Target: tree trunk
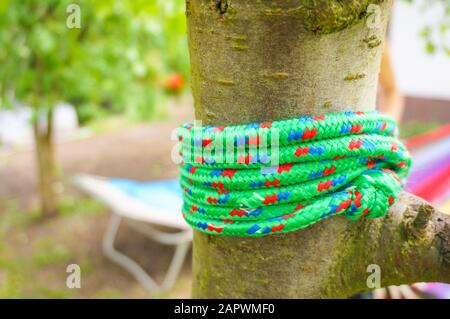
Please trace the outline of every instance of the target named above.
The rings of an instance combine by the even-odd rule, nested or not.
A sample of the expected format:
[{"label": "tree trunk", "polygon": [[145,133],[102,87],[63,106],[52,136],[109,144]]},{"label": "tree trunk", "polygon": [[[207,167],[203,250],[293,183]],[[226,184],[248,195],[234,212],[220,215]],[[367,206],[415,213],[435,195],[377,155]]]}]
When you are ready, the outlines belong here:
[{"label": "tree trunk", "polygon": [[41,204],[41,209],[43,217],[50,217],[56,214],[57,210],[57,204],[56,195],[54,190],[55,174],[54,155],[52,135],[53,135],[52,115],[53,113],[51,109],[47,111],[45,122],[38,116],[33,121],[33,127],[37,161],[38,181],[38,185]]},{"label": "tree trunk", "polygon": [[[253,121],[266,121],[289,118],[305,114],[318,114],[350,110],[361,111],[374,110],[382,45],[393,0],[289,0],[283,1],[261,0],[186,0],[193,92],[196,115],[204,124],[219,125],[240,124]],[[196,231],[194,237],[193,264],[193,298],[262,298],[345,297],[366,289],[367,265],[378,264],[381,268],[381,285],[426,280],[450,280],[449,218],[434,211],[432,207],[405,193],[385,218],[360,222],[351,222],[342,217],[326,219],[305,229],[294,232],[257,238],[212,236]]]}]

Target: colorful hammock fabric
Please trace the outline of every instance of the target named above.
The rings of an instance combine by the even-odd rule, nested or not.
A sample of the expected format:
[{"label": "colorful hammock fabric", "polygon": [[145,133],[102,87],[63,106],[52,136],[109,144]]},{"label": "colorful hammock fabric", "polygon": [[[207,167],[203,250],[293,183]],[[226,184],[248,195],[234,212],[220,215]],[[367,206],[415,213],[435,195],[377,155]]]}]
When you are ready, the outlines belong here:
[{"label": "colorful hammock fabric", "polygon": [[383,216],[395,200],[409,171],[410,159],[407,150],[394,136],[397,129],[395,121],[376,112],[345,112],[318,116],[309,116],[279,121],[224,127],[211,126],[203,127],[187,124],[179,128],[179,136],[183,161],[179,168],[184,199],[183,214],[190,226],[209,234],[237,236],[259,236],[301,229],[330,216],[343,215],[352,220],[358,220]]},{"label": "colorful hammock fabric", "polygon": [[430,132],[413,137],[405,141],[405,144],[412,154],[414,160],[406,187],[408,191],[432,203],[445,211],[450,212],[450,123]]},{"label": "colorful hammock fabric", "polygon": [[435,282],[437,283],[417,283],[409,285],[394,286],[390,286],[385,288],[376,289],[372,291],[359,294],[352,298],[357,299],[450,299],[450,284]]}]

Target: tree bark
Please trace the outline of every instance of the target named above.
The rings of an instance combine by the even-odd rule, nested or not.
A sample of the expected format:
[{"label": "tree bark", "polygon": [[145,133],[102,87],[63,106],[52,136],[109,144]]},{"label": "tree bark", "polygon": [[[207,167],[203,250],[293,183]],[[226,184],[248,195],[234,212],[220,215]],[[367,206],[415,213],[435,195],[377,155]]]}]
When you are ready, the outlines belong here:
[{"label": "tree bark", "polygon": [[[225,125],[284,119],[306,114],[317,114],[351,110],[358,111],[374,110],[382,45],[393,0],[351,0],[347,1],[315,0],[258,1],[244,0],[187,0],[186,4],[193,92],[196,117],[205,124]],[[255,298],[346,297],[366,289],[367,265],[376,263],[382,268],[381,285],[426,280],[449,281],[449,249],[449,218],[434,211],[432,207],[410,195],[404,194],[385,219],[351,222],[342,217],[329,218],[300,231],[257,238],[211,236],[196,231],[194,237],[193,262],[193,298]],[[374,3],[375,11],[368,10]]]},{"label": "tree bark", "polygon": [[52,123],[53,113],[51,109],[47,111],[45,122],[38,116],[33,121],[33,126],[38,170],[38,185],[40,197],[42,215],[45,217],[49,217],[54,216],[57,212],[57,204],[56,195],[54,190],[55,174],[55,167],[53,143],[52,136],[53,138],[53,125]]}]

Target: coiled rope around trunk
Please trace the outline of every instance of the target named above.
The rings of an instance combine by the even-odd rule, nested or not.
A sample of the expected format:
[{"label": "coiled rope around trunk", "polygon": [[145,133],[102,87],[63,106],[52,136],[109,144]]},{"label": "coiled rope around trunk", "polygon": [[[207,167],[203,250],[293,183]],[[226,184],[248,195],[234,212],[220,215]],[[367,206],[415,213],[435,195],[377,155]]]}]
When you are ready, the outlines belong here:
[{"label": "coiled rope around trunk", "polygon": [[205,233],[229,236],[256,236],[297,230],[334,215],[344,215],[352,221],[383,216],[400,192],[412,162],[406,149],[394,136],[397,129],[395,121],[376,112],[346,112],[318,116],[309,116],[279,121],[224,127],[184,125],[178,131],[183,161],[179,168],[184,199],[183,214],[187,222],[193,227]]}]

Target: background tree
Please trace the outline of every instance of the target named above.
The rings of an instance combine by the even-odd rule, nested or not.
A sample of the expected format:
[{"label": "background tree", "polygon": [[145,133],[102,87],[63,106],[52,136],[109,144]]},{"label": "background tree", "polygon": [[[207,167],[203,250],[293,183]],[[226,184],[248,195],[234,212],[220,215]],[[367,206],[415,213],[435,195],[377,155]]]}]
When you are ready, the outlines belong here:
[{"label": "background tree", "polygon": [[[271,0],[187,0],[186,4],[193,92],[196,115],[206,125],[225,125],[290,118],[295,116],[352,110],[359,111],[374,110],[380,61],[386,28],[392,5],[392,0],[289,0],[275,2]],[[385,218],[351,223],[343,217],[334,217],[295,232],[258,238],[212,236],[196,231],[194,237],[193,264],[193,297],[265,298],[270,297],[347,297],[366,289],[367,267],[374,263],[381,267],[381,282],[382,286],[420,281],[450,281],[450,218],[437,212],[426,203],[411,195],[403,194]]]},{"label": "background tree", "polygon": [[[68,102],[76,107],[79,119],[82,124],[97,116],[114,113],[125,112],[133,118],[150,119],[155,113],[155,105],[162,104],[165,76],[173,71],[185,76],[188,72],[188,62],[184,20],[184,0],[169,1],[117,0],[107,1],[85,0],[76,1],[62,0],[31,0],[15,1],[3,0],[0,4],[0,107],[27,106],[33,110],[32,122],[37,155],[39,188],[42,205],[42,212],[46,215],[52,215],[58,210],[53,186],[55,178],[55,168],[53,134],[53,108],[57,102]],[[69,28],[76,16],[71,10],[67,11],[69,4],[77,4],[80,9],[80,28]]]}]

